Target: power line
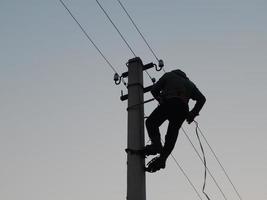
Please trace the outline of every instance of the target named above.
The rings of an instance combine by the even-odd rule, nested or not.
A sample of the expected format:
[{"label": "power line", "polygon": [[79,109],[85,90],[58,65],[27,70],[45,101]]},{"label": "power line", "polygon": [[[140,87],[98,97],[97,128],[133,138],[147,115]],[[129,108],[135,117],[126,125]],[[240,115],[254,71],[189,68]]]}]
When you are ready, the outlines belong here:
[{"label": "power line", "polygon": [[199,127],[198,125],[197,128],[200,132],[206,143],[209,147],[212,153],[219,164],[221,168],[225,174],[228,180],[234,189],[236,193],[240,200],[242,200],[242,198],[240,194],[237,190],[237,189],[233,183],[225,169],[219,160],[213,149],[209,143],[208,142],[206,138],[203,133]]},{"label": "power line", "polygon": [[194,190],[199,198],[199,199],[203,200],[202,199],[199,193],[196,189],[196,188],[185,172],[178,162],[172,154],[171,155],[171,156],[176,164],[179,168],[183,174],[186,178],[187,180]]},{"label": "power line", "polygon": [[[106,57],[102,52],[100,49],[95,43],[89,35],[85,30],[83,27],[75,17],[70,10],[62,0],[59,0],[63,6],[68,12],[73,19],[77,24],[82,31],[86,37],[96,49],[103,58],[113,71],[116,74],[118,74],[117,70],[116,70]],[[127,87],[126,85],[127,85],[123,77],[121,78],[123,79],[121,79],[124,85]]]},{"label": "power line", "polygon": [[102,52],[94,42],[88,34],[83,27],[75,17],[66,5],[62,0],[59,0],[64,7],[68,12],[73,19],[77,24],[87,38],[92,44],[104,59],[110,67],[114,72],[114,73],[118,73],[117,72],[110,62],[109,61],[104,55]]},{"label": "power line", "polygon": [[204,162],[197,150],[195,146],[194,145],[186,132],[183,128],[183,127],[181,128],[187,138],[197,154],[199,158],[204,165],[206,169],[216,185],[219,190],[223,196],[225,200],[227,200],[226,196],[222,190],[218,183],[210,171],[208,167],[206,167]]},{"label": "power line", "polygon": [[[176,158],[174,157],[172,153],[170,154],[173,159],[175,163],[186,178],[189,183],[192,187],[195,192],[199,198],[199,199],[203,200],[202,199],[199,193],[194,185],[186,173],[178,162]],[[164,143],[164,142],[161,138],[162,143]]]},{"label": "power line", "polygon": [[[108,19],[113,26],[116,30],[122,39],[128,47],[134,56],[137,57],[135,53],[132,49],[128,42],[127,41],[118,28],[112,20],[106,11],[103,7],[98,0],[96,0],[97,3]],[[145,70],[146,73],[152,82],[153,82],[154,84],[153,79],[149,73],[148,74],[147,70]]]},{"label": "power line", "polygon": [[129,44],[126,40],[125,38],[115,24],[107,13],[103,7],[99,2],[100,1],[96,0],[97,3],[106,16],[109,20],[120,36],[128,47],[134,56],[136,57],[136,55]]},{"label": "power line", "polygon": [[136,24],[133,19],[130,15],[126,8],[125,7],[121,2],[120,0],[117,0],[120,5],[130,20],[140,35],[148,47],[149,49],[152,53],[158,62],[159,60],[158,58],[151,47],[148,43],[144,36],[141,32],[137,25]]},{"label": "power line", "polygon": [[[154,51],[149,44],[144,36],[140,30],[140,28],[138,28],[137,24],[136,24],[131,16],[124,5],[122,4],[120,0],[117,0],[117,1],[120,5],[130,20],[137,31],[140,35],[147,46],[157,61],[159,62],[160,60],[157,55],[156,55]],[[162,68],[164,73],[166,73],[165,69],[163,68]]]}]

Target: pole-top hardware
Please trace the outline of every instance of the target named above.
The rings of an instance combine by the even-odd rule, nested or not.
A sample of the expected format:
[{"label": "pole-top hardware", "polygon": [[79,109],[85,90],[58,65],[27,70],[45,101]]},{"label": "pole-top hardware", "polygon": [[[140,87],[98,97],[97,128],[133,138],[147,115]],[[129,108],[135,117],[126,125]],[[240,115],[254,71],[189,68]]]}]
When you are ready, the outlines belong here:
[{"label": "pole-top hardware", "polygon": [[[157,66],[155,64],[151,62],[152,63],[149,63],[145,65],[143,65],[143,70],[146,70],[155,67],[153,66]],[[122,73],[121,77],[125,78],[128,77],[128,72],[123,72],[125,73]],[[127,67],[131,61],[132,62],[133,62],[133,59],[129,61],[126,65]]]},{"label": "pole-top hardware", "polygon": [[161,71],[164,66],[164,62],[161,58],[158,62],[158,68],[156,65],[155,69],[156,67],[156,71]]},{"label": "pole-top hardware", "polygon": [[164,67],[164,62],[161,58],[158,62],[160,63],[158,64],[160,68]]},{"label": "pole-top hardware", "polygon": [[[143,88],[143,93],[149,92],[153,86],[154,85],[150,85],[150,86]],[[127,100],[128,98],[128,94],[124,95],[121,95],[120,100],[123,101]],[[121,94],[122,94],[122,93],[121,92]]]},{"label": "pole-top hardware", "polygon": [[113,81],[114,79],[115,84],[118,85],[121,83],[121,78],[118,73],[115,73],[114,76]]},{"label": "pole-top hardware", "polygon": [[[147,70],[148,69],[152,68],[156,66],[157,65],[152,62],[144,65],[143,66],[142,61],[139,57],[134,57],[136,58],[130,59],[126,64],[128,68],[131,63],[138,63],[142,64],[143,71]],[[118,73],[117,76],[115,73],[114,77],[114,80],[116,84],[120,84],[122,78],[124,78],[128,77],[128,71],[123,73],[121,73],[123,74],[119,77]],[[123,95],[123,93],[121,93],[121,98],[120,96],[121,101],[123,101],[128,99],[128,95]],[[152,86],[152,85],[145,88],[142,89],[144,89],[143,92],[145,93],[150,91],[152,87]],[[156,79],[154,78],[152,78],[153,85],[156,81]]]}]

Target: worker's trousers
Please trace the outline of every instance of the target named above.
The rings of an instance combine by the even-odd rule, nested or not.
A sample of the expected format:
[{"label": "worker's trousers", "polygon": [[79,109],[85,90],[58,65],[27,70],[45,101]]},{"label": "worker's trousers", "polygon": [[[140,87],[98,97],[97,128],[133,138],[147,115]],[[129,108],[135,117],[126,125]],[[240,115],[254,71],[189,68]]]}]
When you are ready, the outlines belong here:
[{"label": "worker's trousers", "polygon": [[162,124],[164,122],[167,120],[169,121],[167,132],[165,136],[165,143],[162,150],[161,154],[162,158],[163,156],[166,160],[168,156],[169,156],[173,149],[175,145],[178,136],[179,130],[185,120],[188,113],[188,105],[178,98],[172,98],[166,100],[155,109],[147,119],[146,121],[146,125],[147,131],[152,143],[152,145],[161,146],[161,138],[159,128]]}]

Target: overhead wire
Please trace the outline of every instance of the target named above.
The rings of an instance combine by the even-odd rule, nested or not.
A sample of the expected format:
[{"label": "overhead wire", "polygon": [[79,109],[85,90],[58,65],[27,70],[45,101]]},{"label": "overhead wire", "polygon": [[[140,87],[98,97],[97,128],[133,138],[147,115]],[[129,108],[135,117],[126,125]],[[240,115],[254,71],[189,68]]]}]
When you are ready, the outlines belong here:
[{"label": "overhead wire", "polygon": [[187,138],[194,149],[197,155],[205,167],[207,171],[213,180],[215,184],[219,190],[225,200],[227,200],[227,198],[225,194],[224,193],[216,180],[212,174],[207,166],[205,166],[205,164],[203,160],[200,155],[195,146],[184,129],[183,127],[181,128],[183,132]]},{"label": "overhead wire", "polygon": [[201,134],[206,143],[209,147],[216,160],[220,166],[222,170],[226,176],[228,180],[232,186],[240,200],[242,200],[242,198],[236,187],[233,183],[228,174],[226,170],[223,166],[215,152],[207,140],[203,133],[199,127],[198,125],[197,128]]},{"label": "overhead wire", "polygon": [[199,198],[199,199],[203,200],[202,199],[199,193],[194,185],[190,179],[181,166],[173,155],[171,153],[171,156],[176,164],[179,168],[180,170],[186,178],[189,183],[192,187]]},{"label": "overhead wire", "polygon": [[130,15],[126,8],[125,7],[121,2],[122,1],[118,0],[117,1],[120,5],[130,20],[140,35],[150,50],[158,62],[159,60],[158,58],[151,47],[148,43],[146,39],[145,38],[136,24],[133,19]]},{"label": "overhead wire", "polygon": [[[170,154],[175,163],[180,170],[186,178],[188,182],[191,186],[199,198],[199,199],[203,200],[202,199],[201,195],[200,195],[192,181],[191,181],[189,177],[181,166],[177,160],[173,155],[172,153]],[[161,139],[161,140],[163,143],[165,142]]]},{"label": "overhead wire", "polygon": [[[111,69],[112,69],[113,72],[118,74],[117,70],[116,70],[107,58],[102,52],[100,49],[89,35],[85,30],[81,24],[76,18],[67,6],[63,1],[64,0],[59,0],[60,2],[67,11],[69,14],[73,19],[79,27],[86,37],[91,43],[103,58]],[[122,81],[126,87],[126,83],[122,77]]]},{"label": "overhead wire", "polygon": [[[137,57],[135,53],[125,38],[120,31],[111,18],[102,5],[98,0],[96,0],[96,1],[98,5],[101,9],[110,22],[116,30],[129,49],[135,57]],[[152,82],[154,83],[153,79],[149,73],[148,74],[147,70],[145,70],[146,73]]]},{"label": "overhead wire", "polygon": [[[159,63],[160,60],[152,48],[151,45],[150,46],[147,40],[144,36],[140,30],[140,29],[135,22],[132,17],[129,13],[126,8],[122,3],[120,0],[117,0],[117,1],[128,17],[135,28],[145,43],[155,58]],[[165,69],[163,68],[164,73],[165,73]]]},{"label": "overhead wire", "polygon": [[136,57],[136,56],[135,52],[134,52],[129,44],[125,38],[115,24],[106,11],[103,7],[98,0],[96,0],[97,3],[103,12],[109,20],[110,22],[116,30],[125,43],[128,47],[129,49],[135,57]]}]

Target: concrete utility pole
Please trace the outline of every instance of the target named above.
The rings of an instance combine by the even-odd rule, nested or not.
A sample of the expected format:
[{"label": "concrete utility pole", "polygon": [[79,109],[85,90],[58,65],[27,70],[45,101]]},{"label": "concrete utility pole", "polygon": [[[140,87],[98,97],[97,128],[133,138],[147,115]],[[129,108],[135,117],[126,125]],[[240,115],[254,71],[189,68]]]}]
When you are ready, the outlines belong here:
[{"label": "concrete utility pole", "polygon": [[[130,149],[139,150],[144,148],[144,108],[143,101],[144,97],[143,80],[143,64],[140,58],[137,57],[129,60],[128,63],[128,143],[127,148]],[[135,154],[129,153],[127,155],[127,200],[146,200],[146,181],[144,168],[145,164],[145,157]]]},{"label": "concrete utility pole", "polygon": [[128,60],[128,72],[123,73],[120,78],[115,73],[114,80],[116,84],[120,84],[120,79],[128,77],[128,94],[120,96],[120,100],[124,101],[128,99],[128,142],[126,152],[128,153],[127,156],[127,200],[146,200],[145,160],[144,156],[142,156],[142,151],[144,148],[144,103],[150,102],[152,99],[144,101],[144,93],[149,92],[153,86],[153,85],[143,88],[143,71],[154,67],[156,65],[153,63],[149,63],[144,65],[139,57]]}]

